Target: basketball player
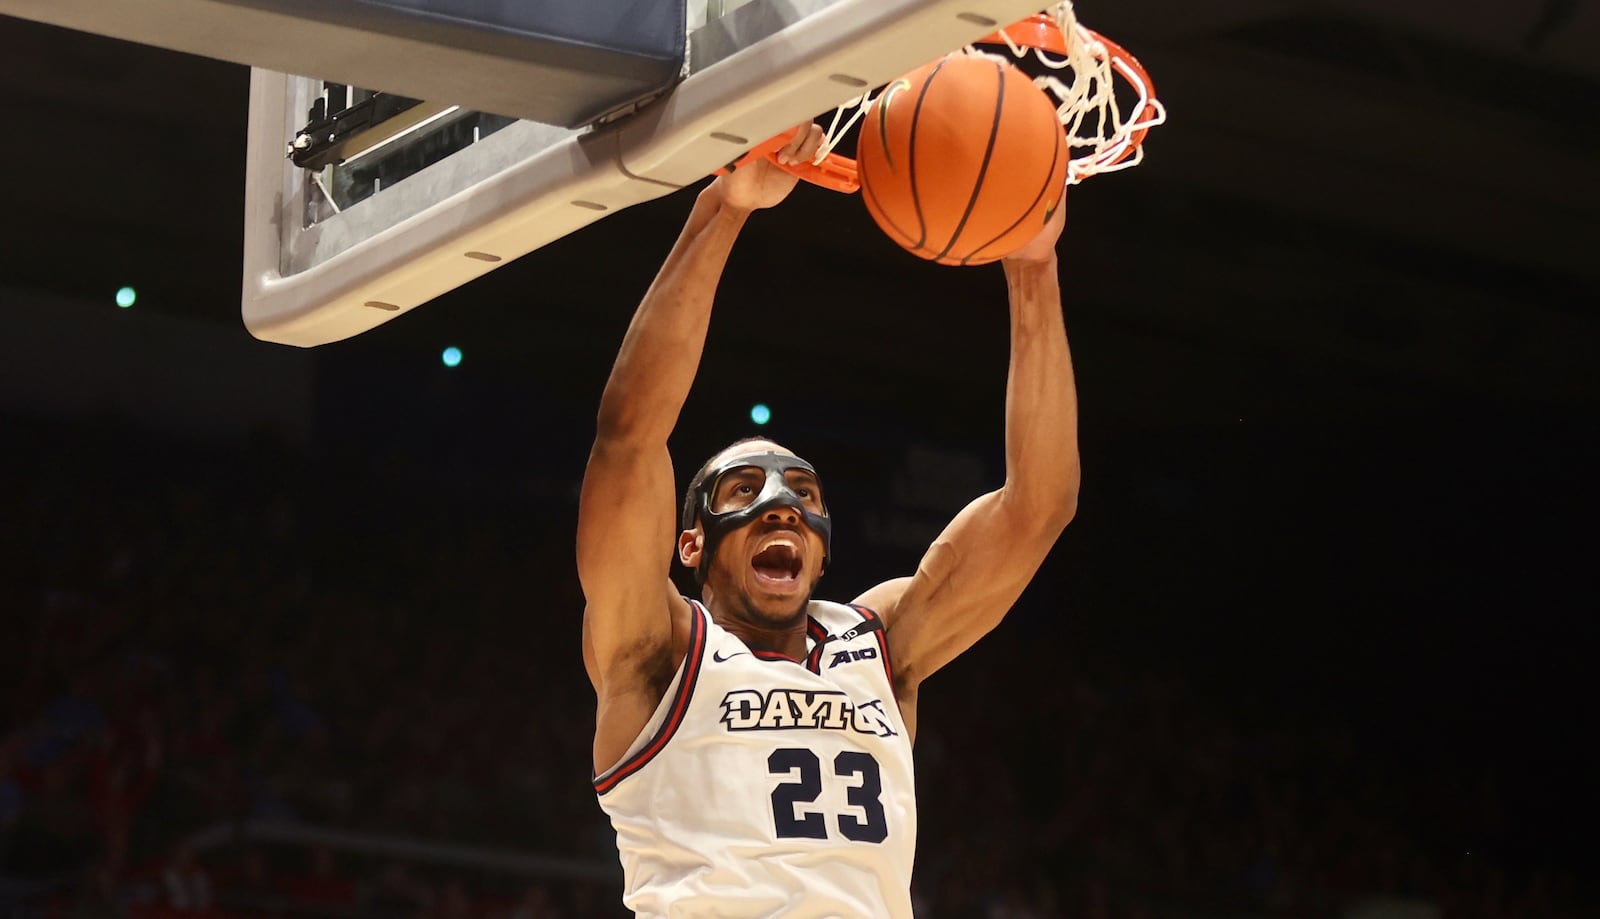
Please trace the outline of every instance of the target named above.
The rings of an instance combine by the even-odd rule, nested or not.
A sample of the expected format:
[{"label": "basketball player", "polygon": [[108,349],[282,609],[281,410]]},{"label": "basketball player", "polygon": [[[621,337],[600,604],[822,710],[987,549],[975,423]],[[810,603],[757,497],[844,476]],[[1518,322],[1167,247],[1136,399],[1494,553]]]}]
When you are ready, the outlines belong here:
[{"label": "basketball player", "polygon": [[[913,575],[883,582],[847,605],[811,599],[829,560],[831,514],[819,470],[772,440],[741,441],[717,453],[694,476],[676,519],[673,466],[666,446],[697,370],[718,281],[735,239],[753,211],[781,203],[797,180],[764,160],[717,179],[700,193],[681,235],[632,319],[602,398],[580,503],[577,564],[586,598],[582,652],[599,701],[594,748],[595,787],[617,833],[627,905],[642,917],[908,918],[916,823],[911,752],[919,684],[1000,622],[1075,512],[1079,480],[1074,382],[1063,324],[1054,248],[1064,221],[1059,205],[1038,238],[1005,261],[1012,329],[1006,416],[1007,476],[1001,489],[973,500],[930,547]],[[702,587],[699,601],[680,596],[669,578],[672,549]],[[823,140],[813,125],[779,153],[789,162],[811,158]]]}]

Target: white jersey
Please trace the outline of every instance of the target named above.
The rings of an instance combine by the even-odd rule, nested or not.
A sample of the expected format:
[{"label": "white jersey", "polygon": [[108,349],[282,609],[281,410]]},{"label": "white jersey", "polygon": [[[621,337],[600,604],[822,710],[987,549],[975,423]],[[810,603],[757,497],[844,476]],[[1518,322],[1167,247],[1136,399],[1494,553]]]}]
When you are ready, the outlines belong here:
[{"label": "white jersey", "polygon": [[881,621],[870,610],[821,601],[809,603],[808,656],[803,662],[751,648],[715,623],[702,605],[692,600],[689,649],[659,706],[620,762],[593,779],[602,807],[613,820],[625,882],[624,903],[639,916],[708,919],[906,919],[911,916],[910,885],[917,831],[911,744],[892,690],[892,671]]}]

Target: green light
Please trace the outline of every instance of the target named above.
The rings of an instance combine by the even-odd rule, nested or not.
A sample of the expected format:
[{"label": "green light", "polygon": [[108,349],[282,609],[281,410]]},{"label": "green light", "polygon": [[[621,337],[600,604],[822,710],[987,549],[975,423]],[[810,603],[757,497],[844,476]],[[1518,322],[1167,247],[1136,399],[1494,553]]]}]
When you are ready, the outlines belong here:
[{"label": "green light", "polygon": [[125,285],[117,290],[115,296],[115,303],[119,308],[126,309],[132,306],[136,301],[137,295],[135,289]]},{"label": "green light", "polygon": [[765,425],[771,420],[771,410],[766,404],[755,404],[750,411],[750,419],[757,425]]},{"label": "green light", "polygon": [[444,349],[441,355],[441,360],[445,366],[453,368],[457,366],[461,363],[463,356],[461,349],[451,346]]}]

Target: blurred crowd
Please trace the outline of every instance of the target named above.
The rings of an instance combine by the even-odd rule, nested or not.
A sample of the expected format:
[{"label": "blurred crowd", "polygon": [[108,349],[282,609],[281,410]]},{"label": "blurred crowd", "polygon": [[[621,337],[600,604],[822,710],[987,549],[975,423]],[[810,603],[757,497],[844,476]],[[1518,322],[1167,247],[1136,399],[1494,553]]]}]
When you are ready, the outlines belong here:
[{"label": "blurred crowd", "polygon": [[[130,431],[8,420],[3,538],[3,686],[0,705],[0,903],[19,915],[142,917],[394,916],[417,919],[621,916],[616,878],[589,880],[418,858],[333,843],[285,845],[216,831],[243,825],[283,825],[616,867],[613,839],[589,785],[593,700],[579,660],[580,595],[572,566],[573,503],[555,489],[455,487],[360,457],[308,457],[266,440],[237,450],[180,443]],[[1455,845],[1459,830],[1504,820],[1493,779],[1470,772],[1398,784],[1377,751],[1346,730],[1300,727],[1265,694],[1252,706],[1203,696],[1178,673],[1049,640],[1047,614],[1022,610],[925,690],[916,759],[922,804],[916,895],[924,919],[1148,919],[1187,916],[1516,918],[1577,916],[1595,904],[1568,874],[1498,864]],[[1051,602],[1048,584],[1023,603]]]}]

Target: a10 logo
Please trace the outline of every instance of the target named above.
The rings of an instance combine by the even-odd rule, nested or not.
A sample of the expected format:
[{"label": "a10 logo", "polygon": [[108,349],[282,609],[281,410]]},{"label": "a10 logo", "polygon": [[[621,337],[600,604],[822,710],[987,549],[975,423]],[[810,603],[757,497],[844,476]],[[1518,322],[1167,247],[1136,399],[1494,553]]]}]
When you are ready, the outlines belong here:
[{"label": "a10 logo", "polygon": [[836,652],[830,660],[828,668],[831,669],[842,664],[858,661],[876,659],[878,655],[878,650],[872,646],[854,650],[843,650]]}]

